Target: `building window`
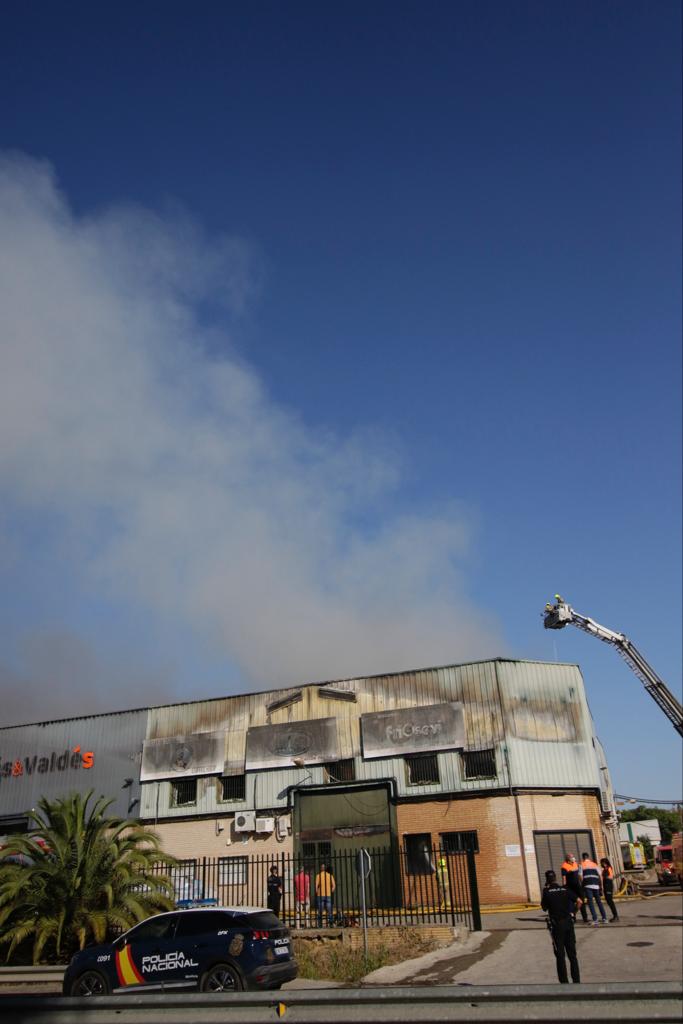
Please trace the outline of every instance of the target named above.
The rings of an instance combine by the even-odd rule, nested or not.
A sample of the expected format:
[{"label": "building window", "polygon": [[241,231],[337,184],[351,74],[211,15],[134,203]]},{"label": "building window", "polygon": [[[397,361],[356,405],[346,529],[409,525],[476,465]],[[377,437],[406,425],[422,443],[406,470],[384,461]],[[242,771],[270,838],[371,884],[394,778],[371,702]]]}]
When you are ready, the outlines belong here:
[{"label": "building window", "polygon": [[237,802],[246,800],[246,775],[236,775],[234,776],[226,776],[221,778],[221,791],[220,800],[224,802]]},{"label": "building window", "polygon": [[407,773],[407,780],[409,785],[423,785],[438,784],[440,780],[437,754],[427,754],[425,755],[416,755],[405,758]]},{"label": "building window", "polygon": [[469,850],[475,853],[479,853],[478,838],[477,830],[467,831],[441,833],[441,842],[444,850],[448,853],[457,853],[464,852]]},{"label": "building window", "polygon": [[431,834],[424,834],[404,835],[406,858],[406,867],[408,875],[431,875],[434,871],[431,844]]},{"label": "building window", "polygon": [[248,856],[233,856],[231,857],[219,858],[219,884],[224,885],[246,885],[248,878]]},{"label": "building window", "polygon": [[171,806],[178,807],[196,804],[197,796],[197,778],[192,779],[187,779],[175,780],[171,782]]},{"label": "building window", "polygon": [[182,860],[176,865],[171,867],[169,872],[173,881],[175,893],[176,902],[197,899],[201,894],[201,883],[196,877],[197,864],[195,860]]},{"label": "building window", "polygon": [[355,781],[356,776],[355,771],[355,763],[353,758],[349,758],[333,762],[330,762],[324,765],[326,782],[344,782]]},{"label": "building window", "polygon": [[497,773],[496,762],[494,749],[482,749],[484,750],[462,752],[462,757],[464,769],[464,775],[465,779],[474,779],[497,778]]}]

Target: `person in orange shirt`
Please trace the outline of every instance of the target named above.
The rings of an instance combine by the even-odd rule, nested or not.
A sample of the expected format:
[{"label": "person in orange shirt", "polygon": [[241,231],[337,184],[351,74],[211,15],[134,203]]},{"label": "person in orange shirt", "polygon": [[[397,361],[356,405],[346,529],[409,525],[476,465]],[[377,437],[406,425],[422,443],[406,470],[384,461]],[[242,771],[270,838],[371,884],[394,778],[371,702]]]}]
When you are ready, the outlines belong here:
[{"label": "person in orange shirt", "polygon": [[326,864],[321,863],[320,870],[315,879],[315,890],[317,905],[318,927],[322,927],[323,912],[326,913],[328,927],[331,927],[333,923],[332,908],[332,900],[336,885],[334,878],[330,872],[326,870]]},{"label": "person in orange shirt", "polygon": [[612,914],[611,922],[616,922],[619,918],[613,897],[614,889],[614,871],[608,858],[601,858],[600,865],[602,869],[602,883],[605,900]]}]

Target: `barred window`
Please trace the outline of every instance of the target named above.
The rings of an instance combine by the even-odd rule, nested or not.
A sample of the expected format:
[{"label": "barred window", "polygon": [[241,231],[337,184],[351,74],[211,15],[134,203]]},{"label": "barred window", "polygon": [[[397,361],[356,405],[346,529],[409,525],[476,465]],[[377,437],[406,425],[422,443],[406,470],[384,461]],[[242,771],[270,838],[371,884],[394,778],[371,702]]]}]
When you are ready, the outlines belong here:
[{"label": "barred window", "polygon": [[484,749],[476,751],[467,751],[462,753],[464,772],[465,779],[497,778],[497,773],[495,753],[494,749]]},{"label": "barred window", "polygon": [[470,850],[475,853],[479,853],[478,838],[477,830],[467,831],[442,833],[441,838],[442,846],[447,853],[457,853]]},{"label": "barred window", "polygon": [[246,775],[236,775],[234,776],[226,776],[221,778],[221,791],[220,800],[234,802],[246,800]]},{"label": "barred window", "polygon": [[427,754],[425,755],[414,755],[405,758],[407,773],[407,780],[409,785],[421,785],[438,784],[440,780],[437,754]]},{"label": "barred window", "polygon": [[230,856],[232,857],[219,858],[219,883],[222,885],[246,885],[248,878],[248,856]]},{"label": "barred window", "polygon": [[355,781],[356,777],[355,768],[355,763],[353,758],[350,758],[324,764],[326,781],[331,782],[342,782]]},{"label": "barred window", "polygon": [[197,778],[192,779],[185,779],[175,780],[171,782],[171,806],[179,807],[196,804],[197,796]]},{"label": "barred window", "polygon": [[406,867],[408,875],[431,875],[434,871],[433,851],[431,844],[431,834],[425,833],[423,834],[408,834],[404,836],[406,856]]}]

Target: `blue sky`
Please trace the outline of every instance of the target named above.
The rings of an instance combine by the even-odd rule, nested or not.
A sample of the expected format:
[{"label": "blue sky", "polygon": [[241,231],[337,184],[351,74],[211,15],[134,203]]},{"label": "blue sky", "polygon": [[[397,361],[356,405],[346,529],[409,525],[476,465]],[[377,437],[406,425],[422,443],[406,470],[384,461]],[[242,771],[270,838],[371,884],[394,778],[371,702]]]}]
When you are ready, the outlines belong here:
[{"label": "blue sky", "polygon": [[544,633],[539,612],[557,589],[580,611],[630,636],[674,691],[681,688],[681,25],[676,3],[148,3],[7,5],[0,46],[3,113],[0,122],[0,284],[4,323],[0,426],[0,675],[9,722],[498,656],[579,662],[618,792],[670,801],[681,797],[680,740],[615,652],[574,630]]}]

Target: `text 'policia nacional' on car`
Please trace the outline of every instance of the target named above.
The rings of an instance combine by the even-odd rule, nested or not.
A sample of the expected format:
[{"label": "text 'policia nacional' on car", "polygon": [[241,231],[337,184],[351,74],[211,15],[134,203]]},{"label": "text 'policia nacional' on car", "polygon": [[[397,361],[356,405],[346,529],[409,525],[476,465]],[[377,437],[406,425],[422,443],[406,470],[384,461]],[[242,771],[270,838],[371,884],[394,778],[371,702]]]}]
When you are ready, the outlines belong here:
[{"label": "text 'policia nacional' on car", "polygon": [[221,907],[210,909],[187,909],[156,915],[144,921],[117,938],[113,943],[88,947],[74,956],[64,975],[62,994],[72,996],[104,995],[109,993],[186,987],[208,992],[239,991],[249,989],[275,989],[297,976],[297,965],[291,954],[289,929],[269,910],[251,907]]}]

